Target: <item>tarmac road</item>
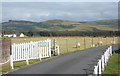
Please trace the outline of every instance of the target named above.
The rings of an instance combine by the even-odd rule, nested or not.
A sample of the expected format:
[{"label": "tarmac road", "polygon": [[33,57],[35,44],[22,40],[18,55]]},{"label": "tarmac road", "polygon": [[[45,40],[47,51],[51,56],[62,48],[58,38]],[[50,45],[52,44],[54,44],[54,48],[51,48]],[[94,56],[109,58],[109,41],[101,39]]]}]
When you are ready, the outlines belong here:
[{"label": "tarmac road", "polygon": [[[104,47],[91,48],[83,51],[79,51],[77,52],[64,55],[53,58],[46,61],[40,62],[36,64],[22,68],[18,70],[8,73],[9,74],[86,74],[90,71],[92,64],[94,64],[96,61],[97,63],[98,57],[99,59],[102,54],[103,56],[103,52],[109,47],[107,46],[102,46]],[[118,45],[113,45],[113,50],[114,50],[118,48]]]}]

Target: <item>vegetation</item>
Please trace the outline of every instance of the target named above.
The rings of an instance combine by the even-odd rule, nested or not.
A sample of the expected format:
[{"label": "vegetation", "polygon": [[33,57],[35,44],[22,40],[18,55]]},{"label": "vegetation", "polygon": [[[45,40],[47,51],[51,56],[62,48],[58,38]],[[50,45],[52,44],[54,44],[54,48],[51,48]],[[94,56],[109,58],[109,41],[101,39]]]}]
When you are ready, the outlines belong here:
[{"label": "vegetation", "polygon": [[[114,36],[120,36],[120,31],[99,31],[93,32],[95,31],[88,31],[84,32],[80,31],[41,31],[37,32],[29,31],[30,32],[25,32],[23,33],[27,35],[28,36],[32,36],[30,37],[38,35],[41,36],[47,36],[51,37],[62,36],[84,36],[95,37],[102,36],[100,37]],[[94,30],[96,30],[95,28]]]},{"label": "vegetation", "polygon": [[[21,43],[33,41],[40,41],[48,39],[50,39],[52,43],[51,43],[53,47],[53,41],[55,38],[57,42],[55,42],[59,45],[60,49],[60,54],[63,54],[67,52],[71,52],[77,50],[81,50],[89,48],[91,48],[92,42],[92,38],[93,40],[93,44],[96,45],[94,44],[98,44],[99,41],[102,41],[104,43],[100,46],[108,45],[112,45],[113,43],[110,42],[114,40],[116,45],[117,44],[119,43],[118,39],[119,41],[119,37],[27,37],[25,38],[10,38],[12,39],[12,43]],[[80,48],[76,48],[76,42],[80,43]],[[98,46],[99,45],[95,46],[98,47]],[[85,43],[84,41],[85,39]],[[85,48],[84,46],[85,44]]]},{"label": "vegetation", "polygon": [[[15,43],[22,43],[32,41],[39,41],[44,40],[49,38],[50,40],[51,38],[52,43],[51,43],[53,47],[53,40],[56,39],[57,41],[57,43],[60,47],[60,53],[61,55],[64,54],[78,51],[86,49],[91,48],[92,40],[93,38],[93,44],[97,44],[99,41],[100,39],[103,43],[104,44],[100,46],[108,45],[112,45],[111,41],[114,39],[117,45],[119,43],[118,40],[119,37],[113,37],[115,38],[111,37],[105,37],[107,38],[99,37],[27,37],[25,38],[11,38],[12,40],[12,44]],[[26,62],[25,61],[21,61],[19,62],[14,62],[14,66],[15,66],[14,68],[16,69],[26,66]],[[10,68],[10,63],[6,63],[8,64],[4,64],[2,67],[3,74],[4,73],[12,70]],[[40,61],[38,60],[40,59],[36,59],[34,60],[30,60],[30,64],[32,64]],[[76,48],[76,42],[80,43],[81,44],[80,48]],[[85,42],[84,44],[84,40],[85,38]],[[86,46],[83,45],[86,44]],[[97,47],[99,46],[94,46]]]},{"label": "vegetation", "polygon": [[[119,60],[120,53],[118,54],[119,53],[114,53],[110,59],[109,60],[106,67],[105,66],[105,71],[101,74],[103,74],[103,76],[106,74],[114,74],[114,76],[119,76],[120,74],[120,63],[119,65],[120,61],[120,58]],[[118,51],[120,51],[119,49]]]},{"label": "vegetation", "polygon": [[[3,73],[5,73],[9,71],[12,71],[10,66],[10,62],[9,62],[6,64],[2,65],[2,70],[0,70],[0,74]],[[20,61],[12,63],[14,64],[14,69],[18,69],[26,66],[26,61]],[[34,64],[32,63],[36,63],[40,61],[39,59],[35,59],[33,60],[29,60],[29,65],[27,66]],[[41,62],[47,59],[49,58],[44,58],[44,60],[43,58]]]},{"label": "vegetation", "polygon": [[111,20],[105,20],[91,21],[81,22],[77,22],[69,21],[61,20],[53,19],[55,20],[50,20],[42,22],[38,22],[22,21],[15,21],[9,20],[9,22],[6,22],[2,23],[3,31],[10,32],[21,32],[36,31],[107,31],[105,30],[110,31],[116,31],[118,30],[118,26],[116,25],[118,25],[118,21],[117,19]]}]

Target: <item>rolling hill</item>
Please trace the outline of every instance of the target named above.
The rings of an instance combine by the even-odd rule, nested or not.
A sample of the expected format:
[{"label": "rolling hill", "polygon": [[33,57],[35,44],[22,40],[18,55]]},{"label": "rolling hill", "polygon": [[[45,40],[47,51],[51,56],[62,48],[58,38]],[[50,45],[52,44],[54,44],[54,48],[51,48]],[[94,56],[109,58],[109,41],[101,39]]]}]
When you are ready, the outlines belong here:
[{"label": "rolling hill", "polygon": [[118,30],[118,26],[116,25],[118,25],[118,21],[117,19],[111,20],[106,20],[90,21],[84,21],[78,22],[63,20],[53,19],[55,20],[50,20],[42,22],[38,22],[24,21],[22,20],[18,21],[14,20],[10,20],[7,22],[3,22],[2,25],[3,30],[10,31],[14,31],[12,30],[20,32],[31,31],[99,31],[104,30],[111,31],[115,30],[114,31]]}]

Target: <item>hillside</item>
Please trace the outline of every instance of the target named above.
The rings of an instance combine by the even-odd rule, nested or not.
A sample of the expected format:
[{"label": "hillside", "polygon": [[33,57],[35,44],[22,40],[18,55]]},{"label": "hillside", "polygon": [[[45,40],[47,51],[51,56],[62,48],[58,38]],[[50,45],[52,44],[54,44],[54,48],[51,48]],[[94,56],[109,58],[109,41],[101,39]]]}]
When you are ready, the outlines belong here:
[{"label": "hillside", "polygon": [[117,25],[118,21],[117,19],[115,20],[116,19],[112,20],[104,20],[92,21],[76,22],[63,20],[53,19],[55,20],[50,20],[42,22],[38,22],[24,21],[16,21],[10,20],[7,22],[2,23],[2,26],[3,30],[10,31],[16,31],[20,32],[31,31],[95,31],[106,30],[110,31],[119,29],[118,28]]}]

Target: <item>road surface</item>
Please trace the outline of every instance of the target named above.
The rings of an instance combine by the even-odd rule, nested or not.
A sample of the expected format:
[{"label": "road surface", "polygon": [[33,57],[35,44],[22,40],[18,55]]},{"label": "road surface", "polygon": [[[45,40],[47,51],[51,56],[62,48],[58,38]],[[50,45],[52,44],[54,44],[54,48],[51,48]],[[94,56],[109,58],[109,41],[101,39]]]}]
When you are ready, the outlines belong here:
[{"label": "road surface", "polygon": [[[104,50],[108,48],[108,46],[102,46],[104,47],[91,48],[83,51],[79,51],[74,53],[69,54],[60,56],[50,59],[46,61],[40,62],[36,64],[22,68],[18,70],[8,73],[9,74],[87,74],[89,73],[91,68],[92,68],[91,66],[97,62],[98,58],[100,58],[101,54],[102,56],[104,51],[106,51]],[[114,50],[118,48],[117,44],[116,46],[115,44],[113,47]]]}]

